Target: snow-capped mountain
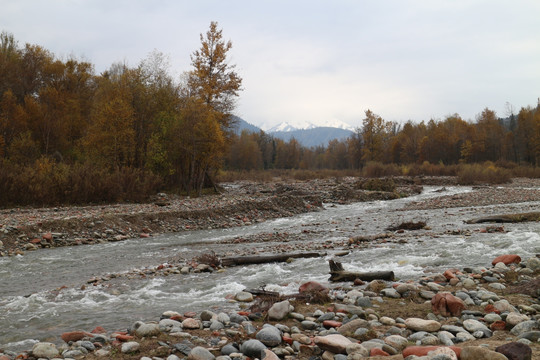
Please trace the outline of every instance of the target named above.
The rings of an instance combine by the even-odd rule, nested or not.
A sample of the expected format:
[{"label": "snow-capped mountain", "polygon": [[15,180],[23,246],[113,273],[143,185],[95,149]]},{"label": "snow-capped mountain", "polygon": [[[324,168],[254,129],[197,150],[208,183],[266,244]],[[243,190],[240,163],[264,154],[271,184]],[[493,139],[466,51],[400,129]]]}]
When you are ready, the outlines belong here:
[{"label": "snow-capped mountain", "polygon": [[283,122],[277,125],[272,127],[265,130],[267,133],[284,132],[290,132],[300,130],[306,130],[323,127],[328,128],[335,128],[352,131],[355,131],[355,127],[349,124],[337,119],[329,120],[322,123],[317,124],[311,123],[307,123],[292,125],[288,122]]}]

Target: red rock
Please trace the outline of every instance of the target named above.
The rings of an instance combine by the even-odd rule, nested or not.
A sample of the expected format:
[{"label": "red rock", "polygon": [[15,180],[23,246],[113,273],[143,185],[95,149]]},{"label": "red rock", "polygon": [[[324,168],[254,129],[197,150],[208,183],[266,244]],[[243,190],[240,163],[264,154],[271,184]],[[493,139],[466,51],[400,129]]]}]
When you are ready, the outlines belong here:
[{"label": "red rock", "polygon": [[342,323],[338,321],[330,320],[327,320],[323,321],[323,326],[327,328],[337,328],[343,325],[342,324]]},{"label": "red rock", "polygon": [[512,342],[496,347],[495,351],[504,355],[511,360],[522,360],[520,359],[526,360],[532,358],[532,351],[531,347],[525,344],[517,342]]},{"label": "red rock", "polygon": [[490,325],[490,329],[493,331],[498,330],[505,330],[506,326],[506,324],[503,320],[494,322]]},{"label": "red rock", "polygon": [[299,293],[312,292],[321,292],[325,293],[329,292],[329,289],[323,285],[317,282],[311,281],[301,285],[299,288]]},{"label": "red rock", "polygon": [[465,303],[460,299],[447,292],[443,292],[435,295],[431,300],[432,307],[432,311],[436,314],[440,314],[443,316],[460,316],[462,310],[466,308]]},{"label": "red rock", "polygon": [[150,236],[150,234],[146,233],[142,233],[138,236],[140,236],[140,238],[149,238]]},{"label": "red rock", "polygon": [[0,355],[0,360],[11,360],[11,358],[6,355]]},{"label": "red rock", "polygon": [[[425,356],[431,351],[444,346],[410,346],[406,348],[405,348],[402,353],[403,358],[413,355],[421,357],[421,356]],[[460,348],[456,346],[450,346],[449,348],[453,350],[456,354],[459,360],[461,352],[461,348]]]},{"label": "red rock", "polygon": [[381,349],[377,348],[372,348],[370,352],[370,356],[390,356],[390,354],[386,352]]},{"label": "red rock", "polygon": [[446,278],[446,279],[450,280],[451,279],[456,278],[456,277],[453,270],[455,269],[450,269],[446,270],[443,274]]},{"label": "red rock", "polygon": [[120,334],[116,336],[116,340],[120,342],[127,342],[134,339],[134,336],[132,336],[124,334]]},{"label": "red rock", "polygon": [[359,279],[355,279],[353,283],[356,286],[360,286],[365,284],[365,282]]},{"label": "red rock", "polygon": [[495,307],[494,305],[490,304],[486,306],[484,310],[485,313],[493,313],[500,314],[501,311],[496,308]]},{"label": "red rock", "polygon": [[99,326],[98,326],[93,330],[90,332],[93,334],[105,334],[107,332],[103,327]]},{"label": "red rock", "polygon": [[42,239],[48,241],[52,241],[53,237],[51,233],[49,232],[50,233],[46,233],[42,235]]},{"label": "red rock", "polygon": [[289,337],[283,336],[282,338],[283,342],[288,343],[286,344],[292,345],[293,343],[293,339]]},{"label": "red rock", "polygon": [[513,254],[509,254],[511,255],[503,255],[499,256],[492,261],[492,265],[495,266],[497,263],[502,262],[506,265],[508,265],[512,263],[516,263],[517,264],[521,262],[521,260],[520,256]]},{"label": "red rock", "polygon": [[195,312],[188,312],[184,313],[184,316],[187,318],[192,318],[196,317],[197,313]]},{"label": "red rock", "polygon": [[61,336],[62,340],[66,342],[66,343],[79,341],[80,340],[88,336],[92,336],[93,335],[83,331],[74,331],[72,332],[67,332],[62,334]]},{"label": "red rock", "polygon": [[41,243],[41,239],[35,238],[37,239],[32,239],[30,242],[33,244],[37,244]]},{"label": "red rock", "polygon": [[184,320],[185,318],[180,315],[174,315],[170,317],[171,320],[180,321],[180,322]]},{"label": "red rock", "polygon": [[242,311],[238,311],[237,314],[241,316],[249,316],[250,314],[250,312]]}]

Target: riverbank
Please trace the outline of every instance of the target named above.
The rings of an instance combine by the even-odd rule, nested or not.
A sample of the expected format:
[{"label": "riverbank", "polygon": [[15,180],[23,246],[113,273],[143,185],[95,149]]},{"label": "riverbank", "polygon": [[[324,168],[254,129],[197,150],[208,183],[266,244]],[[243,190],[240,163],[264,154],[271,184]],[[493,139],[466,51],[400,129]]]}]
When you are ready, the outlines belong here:
[{"label": "riverbank", "polygon": [[205,229],[229,228],[319,210],[323,203],[338,203],[342,204],[358,201],[385,200],[407,195],[420,191],[417,185],[405,184],[397,186],[395,192],[381,191],[370,191],[359,188],[357,178],[344,178],[306,181],[275,181],[270,183],[242,182],[223,184],[221,193],[197,198],[191,198],[168,194],[157,194],[151,202],[139,204],[123,204],[46,208],[17,208],[0,210],[0,256],[21,255],[26,251],[63,246],[70,246],[127,240],[134,238],[143,238],[168,233]]}]

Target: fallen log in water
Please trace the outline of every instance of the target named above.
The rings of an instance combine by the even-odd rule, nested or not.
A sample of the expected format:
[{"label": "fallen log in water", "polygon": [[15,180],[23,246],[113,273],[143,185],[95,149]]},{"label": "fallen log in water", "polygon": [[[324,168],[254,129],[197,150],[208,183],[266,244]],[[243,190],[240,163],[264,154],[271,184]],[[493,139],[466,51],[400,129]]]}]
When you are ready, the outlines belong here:
[{"label": "fallen log in water", "polygon": [[310,253],[291,253],[272,255],[247,256],[223,258],[221,264],[224,266],[235,266],[240,265],[259,264],[277,262],[285,262],[289,259],[293,258],[309,258],[326,256],[326,253],[308,252]]},{"label": "fallen log in water", "polygon": [[341,263],[329,259],[330,275],[329,281],[336,282],[349,281],[353,281],[359,279],[363,281],[382,280],[390,281],[394,280],[395,276],[393,271],[368,272],[364,273],[359,273],[355,272],[345,271]]},{"label": "fallen log in water", "polygon": [[473,219],[465,221],[468,224],[493,223],[515,223],[535,221],[540,221],[540,212],[532,212],[530,213],[506,214],[481,218]]}]

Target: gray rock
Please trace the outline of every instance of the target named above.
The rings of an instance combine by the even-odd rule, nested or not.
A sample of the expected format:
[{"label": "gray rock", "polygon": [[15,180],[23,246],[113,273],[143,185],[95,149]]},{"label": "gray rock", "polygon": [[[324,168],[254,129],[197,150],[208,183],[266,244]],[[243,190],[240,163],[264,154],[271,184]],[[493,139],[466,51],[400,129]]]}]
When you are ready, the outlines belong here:
[{"label": "gray rock", "polygon": [[207,349],[203,347],[198,346],[194,348],[193,348],[189,354],[187,358],[189,360],[214,360],[215,356],[211,353]]},{"label": "gray rock", "polygon": [[327,312],[318,317],[317,322],[322,322],[328,320],[333,320],[335,317],[335,313],[333,312]]},{"label": "gray rock", "polygon": [[491,323],[502,320],[501,316],[497,314],[493,313],[489,313],[484,316],[484,319],[486,322],[491,324]]},{"label": "gray rock", "polygon": [[307,320],[305,320],[301,322],[301,327],[305,330],[314,330],[318,329],[320,325],[315,322]]},{"label": "gray rock", "polygon": [[239,349],[235,346],[232,344],[227,344],[221,348],[221,354],[224,355],[231,355],[229,354],[240,352],[240,349]]},{"label": "gray rock", "polygon": [[405,320],[405,325],[410,329],[415,331],[419,331],[434,332],[438,331],[441,327],[441,325],[439,322],[432,320],[426,320],[418,318],[409,318]]},{"label": "gray rock", "polygon": [[277,346],[281,343],[282,339],[280,330],[273,326],[266,323],[263,328],[256,334],[256,339],[263,343],[265,345],[269,347],[273,347]]},{"label": "gray rock", "polygon": [[532,342],[538,342],[540,339],[540,331],[529,331],[527,332],[522,333],[517,337],[520,339],[526,339]]},{"label": "gray rock", "polygon": [[40,358],[46,358],[51,359],[59,356],[60,355],[58,350],[54,344],[47,342],[40,342],[36,344],[35,344],[32,349],[32,353],[35,357]]},{"label": "gray rock", "polygon": [[451,333],[456,334],[460,332],[468,332],[462,327],[461,327],[454,325],[443,325],[441,328],[441,330],[447,331]]},{"label": "gray rock", "polygon": [[243,321],[247,321],[248,319],[247,317],[239,315],[235,313],[232,313],[230,316],[230,321],[237,324],[241,324]]},{"label": "gray rock", "polygon": [[442,345],[451,346],[455,343],[451,340],[456,337],[451,333],[447,331],[439,331],[438,336],[438,338]]},{"label": "gray rock", "polygon": [[275,303],[272,306],[268,311],[268,318],[271,320],[281,320],[285,318],[287,316],[290,311],[290,304],[288,300],[286,300],[281,302]]},{"label": "gray rock", "polygon": [[421,344],[427,346],[438,345],[439,343],[439,338],[436,336],[429,334],[421,339]]},{"label": "gray rock", "polygon": [[208,310],[203,310],[200,315],[200,319],[203,321],[208,321],[212,320],[213,317],[217,315],[213,312]]},{"label": "gray rock", "polygon": [[508,325],[514,326],[522,322],[530,320],[530,318],[526,315],[514,312],[512,312],[507,315],[505,320]]},{"label": "gray rock", "polygon": [[220,330],[225,328],[225,326],[222,322],[215,320],[213,321],[211,321],[210,327],[209,327],[211,331],[215,331]]},{"label": "gray rock", "polygon": [[243,292],[240,292],[235,295],[235,299],[240,302],[249,302],[253,301],[253,296],[251,293],[242,291]]},{"label": "gray rock", "polygon": [[231,320],[230,319],[229,315],[225,314],[227,313],[220,312],[217,316],[217,320],[225,325],[229,324]]},{"label": "gray rock", "polygon": [[137,342],[132,341],[130,342],[126,342],[122,344],[121,348],[121,352],[124,353],[129,353],[138,351],[140,347],[140,344]]},{"label": "gray rock", "polygon": [[540,259],[536,257],[530,257],[526,262],[526,267],[534,271],[539,270],[540,270]]},{"label": "gray rock", "polygon": [[386,288],[382,290],[381,289],[381,294],[386,297],[393,298],[401,298],[401,296],[395,289],[391,288]]},{"label": "gray rock", "polygon": [[359,328],[354,332],[354,336],[357,337],[359,337],[364,335],[370,330],[366,328]]},{"label": "gray rock", "polygon": [[510,332],[514,335],[518,336],[524,333],[529,332],[535,330],[539,328],[538,322],[533,320],[528,320],[530,321],[525,321],[518,324],[513,327]]},{"label": "gray rock", "polygon": [[411,334],[407,339],[414,342],[421,341],[421,339],[431,334],[425,331],[419,331]]},{"label": "gray rock", "polygon": [[258,340],[253,339],[245,341],[240,347],[240,350],[243,354],[252,358],[259,358],[259,360],[262,356],[262,352],[268,348],[261,342]]},{"label": "gray rock", "polygon": [[135,331],[136,334],[141,337],[147,337],[156,336],[160,334],[160,329],[158,324],[146,324],[144,323],[139,325]]},{"label": "gray rock", "polygon": [[355,333],[357,329],[362,328],[369,328],[369,322],[363,319],[355,319],[350,321],[338,328],[338,332],[343,335],[349,335]]},{"label": "gray rock", "polygon": [[392,335],[390,336],[389,336],[384,339],[385,343],[389,345],[393,348],[399,351],[403,350],[407,345],[409,341],[405,338],[399,335]]},{"label": "gray rock", "polygon": [[172,329],[175,329],[179,331],[182,329],[181,322],[169,319],[161,319],[158,325],[160,331],[163,332],[170,332],[174,330]]},{"label": "gray rock", "polygon": [[368,297],[358,297],[356,300],[356,305],[364,308],[367,307],[372,307],[372,303],[370,298]]},{"label": "gray rock", "polygon": [[485,329],[487,329],[486,325],[477,320],[472,319],[468,319],[463,322],[463,324],[464,328],[468,331],[472,333],[477,331],[481,331]]}]

